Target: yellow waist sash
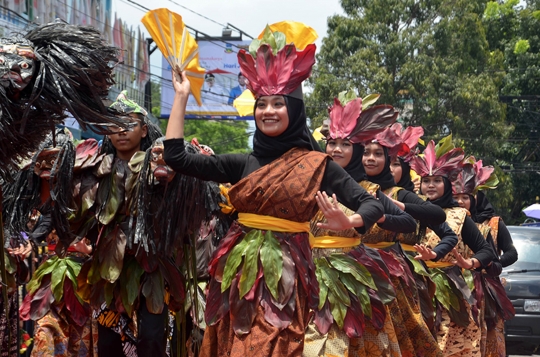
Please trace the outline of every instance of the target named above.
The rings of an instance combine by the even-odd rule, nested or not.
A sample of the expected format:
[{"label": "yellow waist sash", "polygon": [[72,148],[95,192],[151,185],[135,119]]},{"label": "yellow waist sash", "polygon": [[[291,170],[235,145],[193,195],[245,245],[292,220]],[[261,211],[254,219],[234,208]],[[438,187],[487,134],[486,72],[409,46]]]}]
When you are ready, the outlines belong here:
[{"label": "yellow waist sash", "polygon": [[361,244],[361,239],[359,238],[346,237],[324,236],[320,236],[314,237],[310,234],[310,246],[313,248],[346,248],[353,247],[357,246]]},{"label": "yellow waist sash", "polygon": [[[453,264],[448,262],[440,262],[428,261],[424,261],[427,267],[430,268],[443,268],[453,266]],[[382,249],[390,246],[396,243],[394,242],[379,242],[381,243],[368,244],[364,244],[367,246],[371,248]],[[404,251],[409,252],[416,252],[416,251],[413,245],[406,244],[400,243],[401,246]]]},{"label": "yellow waist sash", "polygon": [[391,246],[395,244],[397,242],[381,242],[377,243],[364,243],[365,246],[376,249],[383,249]]},{"label": "yellow waist sash", "polygon": [[239,213],[238,218],[238,222],[244,226],[261,230],[269,230],[279,232],[303,232],[310,233],[310,226],[309,222],[297,222],[279,218],[271,216],[254,214],[250,213]]}]

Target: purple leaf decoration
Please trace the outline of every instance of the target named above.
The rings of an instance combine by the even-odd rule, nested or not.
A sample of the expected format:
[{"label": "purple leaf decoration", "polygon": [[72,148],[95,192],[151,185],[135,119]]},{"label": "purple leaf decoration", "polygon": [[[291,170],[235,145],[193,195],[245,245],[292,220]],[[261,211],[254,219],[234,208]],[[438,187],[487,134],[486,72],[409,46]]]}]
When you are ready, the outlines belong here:
[{"label": "purple leaf decoration", "polygon": [[327,334],[331,326],[334,321],[333,317],[331,313],[330,307],[328,299],[323,306],[324,307],[320,310],[315,309],[314,319],[313,321],[316,326],[318,330],[322,335]]},{"label": "purple leaf decoration", "polygon": [[292,322],[295,311],[295,303],[296,295],[295,293],[291,294],[289,300],[285,306],[281,309],[275,305],[275,301],[269,292],[265,288],[260,303],[264,311],[265,320],[273,326],[281,330],[287,328]]},{"label": "purple leaf decoration", "polygon": [[380,330],[384,327],[384,323],[386,318],[386,310],[385,306],[378,297],[376,291],[372,289],[368,289],[368,293],[369,293],[372,310],[372,315],[370,320],[373,325],[375,329]]},{"label": "purple leaf decoration", "polygon": [[205,319],[208,325],[213,326],[222,319],[229,311],[229,289],[222,293],[221,290],[221,283],[217,282],[216,280],[212,279],[209,285],[209,290],[207,296],[205,315]]},{"label": "purple leaf decoration", "polygon": [[[249,301],[243,298],[241,300],[239,297],[238,281],[240,278],[241,273],[239,272],[232,282],[230,289],[229,301],[230,303],[230,311],[231,323],[234,331],[237,336],[242,336],[249,333],[256,315],[257,306],[259,305],[259,299],[255,299]],[[262,289],[262,284],[259,284],[259,289]],[[260,296],[262,292],[260,292],[256,295]]]},{"label": "purple leaf decoration", "polygon": [[365,328],[365,324],[364,315],[359,300],[354,295],[350,294],[351,304],[348,308],[344,321],[343,329],[349,338],[355,338],[362,337]]},{"label": "purple leaf decoration", "polygon": [[369,108],[362,112],[357,121],[357,124],[350,134],[350,141],[354,143],[362,143],[373,139],[375,135],[384,130],[388,126],[394,123],[397,119],[399,113],[391,105],[378,105]]}]

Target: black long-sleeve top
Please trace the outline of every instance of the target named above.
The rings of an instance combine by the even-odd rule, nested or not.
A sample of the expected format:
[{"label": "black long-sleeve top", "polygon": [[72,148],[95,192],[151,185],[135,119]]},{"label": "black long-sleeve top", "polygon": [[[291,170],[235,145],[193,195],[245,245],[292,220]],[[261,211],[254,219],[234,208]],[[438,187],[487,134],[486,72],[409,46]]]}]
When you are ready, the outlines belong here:
[{"label": "black long-sleeve top", "polygon": [[[446,222],[441,223],[443,224],[436,225],[432,225],[428,224],[427,226],[441,239],[439,243],[432,249],[437,255],[435,259],[431,259],[434,261],[438,261],[452,251],[453,248],[457,245],[459,238]],[[437,207],[439,206],[433,205]]]},{"label": "black long-sleeve top", "polygon": [[[243,178],[277,158],[264,158],[256,157],[251,154],[227,154],[207,156],[203,155],[191,154],[185,151],[183,138],[169,139],[164,141],[164,160],[174,171],[204,180],[235,184]],[[362,234],[381,218],[384,212],[381,204],[361,187],[337,164],[333,160],[328,160],[320,189],[330,196],[335,193],[340,203],[361,215],[365,226],[356,229]]]},{"label": "black long-sleeve top", "polygon": [[433,250],[437,255],[432,261],[437,261],[445,256],[455,247],[458,242],[458,238],[454,231],[450,228],[446,222],[446,214],[441,207],[423,199],[414,193],[404,189],[398,191],[397,200],[405,204],[405,211],[415,219],[419,221],[421,225],[429,227],[441,240]]},{"label": "black long-sleeve top", "polygon": [[384,208],[385,220],[383,223],[378,224],[378,226],[386,230],[387,230],[399,233],[406,233],[415,232],[417,224],[414,218],[409,214],[405,212],[398,207],[393,203],[391,199],[378,189],[377,193],[377,197]]},{"label": "black long-sleeve top", "polygon": [[493,249],[483,236],[477,227],[474,221],[468,216],[465,219],[461,232],[462,240],[475,254],[472,256],[480,262],[482,267],[485,268],[493,261],[498,261],[498,258],[496,254]]},{"label": "black long-sleeve top", "polygon": [[511,235],[503,221],[499,219],[498,227],[497,244],[497,253],[502,252],[502,254],[500,257],[500,262],[502,265],[502,267],[506,267],[516,262],[518,258],[518,254],[513,242]]},{"label": "black long-sleeve top", "polygon": [[415,219],[420,221],[426,225],[431,226],[440,225],[446,221],[446,214],[442,208],[418,197],[415,193],[403,189],[398,191],[397,200],[404,203],[405,207],[404,211],[409,214]]}]

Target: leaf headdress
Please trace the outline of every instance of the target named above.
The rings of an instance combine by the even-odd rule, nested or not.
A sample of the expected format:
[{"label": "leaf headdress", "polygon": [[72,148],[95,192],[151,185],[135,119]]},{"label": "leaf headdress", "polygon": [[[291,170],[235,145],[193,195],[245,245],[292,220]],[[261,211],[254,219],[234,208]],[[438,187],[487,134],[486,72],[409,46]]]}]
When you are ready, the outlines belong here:
[{"label": "leaf headdress", "polygon": [[412,169],[418,173],[421,177],[434,176],[441,176],[446,177],[452,181],[456,176],[463,165],[464,151],[460,148],[455,148],[452,142],[452,136],[450,135],[440,140],[436,147],[434,140],[430,141],[424,151],[422,156],[418,155],[412,158],[409,163]]},{"label": "leaf headdress", "polygon": [[498,179],[494,172],[494,166],[483,166],[482,160],[476,161],[475,156],[470,156],[464,160],[462,171],[458,174],[456,178],[452,183],[453,194],[464,194],[475,195],[479,190],[496,188],[498,183]]},{"label": "leaf headdress", "polygon": [[350,91],[343,91],[334,100],[334,105],[329,108],[329,119],[324,121],[321,133],[328,139],[347,139],[354,143],[363,143],[373,138],[387,127],[395,122],[398,116],[398,112],[391,105],[380,105],[372,106],[380,96],[379,94],[372,94],[363,99],[357,98],[354,92]]},{"label": "leaf headdress", "polygon": [[248,81],[247,86],[255,97],[274,95],[290,95],[301,86],[302,82],[310,76],[312,67],[315,62],[315,54],[316,46],[312,43],[317,37],[316,32],[310,27],[298,22],[283,21],[266,27],[261,37],[252,41],[248,51],[241,49],[238,54],[238,59],[242,73]]}]

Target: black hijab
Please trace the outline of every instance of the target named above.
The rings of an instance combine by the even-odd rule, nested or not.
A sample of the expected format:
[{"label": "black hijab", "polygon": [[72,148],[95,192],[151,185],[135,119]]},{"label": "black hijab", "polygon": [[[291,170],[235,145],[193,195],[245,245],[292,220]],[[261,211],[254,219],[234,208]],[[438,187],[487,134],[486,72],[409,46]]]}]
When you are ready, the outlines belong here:
[{"label": "black hijab", "polygon": [[[472,215],[474,222],[481,223],[497,215],[491,203],[487,199],[485,195],[482,191],[478,191],[476,198],[476,202],[475,206],[476,214]],[[471,204],[472,206],[472,201]]]},{"label": "black hijab", "polygon": [[362,163],[362,159],[364,151],[364,147],[360,144],[353,144],[353,153],[350,161],[348,165],[344,169],[356,182],[360,182],[364,180],[367,180],[367,176],[364,168]]},{"label": "black hijab", "polygon": [[[281,134],[275,137],[271,137],[266,135],[257,127],[254,134],[253,141],[253,150],[252,155],[259,158],[275,158],[279,157],[294,147],[305,148],[310,150],[314,150],[312,143],[312,136],[307,127],[304,103],[302,100],[292,97],[284,95],[285,100],[289,117],[289,124],[286,130]],[[254,114],[257,106],[257,100],[254,107]]]},{"label": "black hijab", "polygon": [[[382,171],[378,175],[372,176],[367,175],[368,180],[379,185],[381,190],[383,191],[389,188],[396,186],[393,175],[392,175],[390,167],[390,157],[388,156],[388,152],[387,148],[381,145],[384,151],[385,163]],[[364,146],[363,151],[366,150]]]},{"label": "black hijab", "polygon": [[398,158],[401,166],[402,172],[402,174],[399,182],[396,183],[396,186],[402,187],[404,189],[411,192],[414,192],[414,184],[411,179],[410,170],[411,170],[410,165],[401,158]]},{"label": "black hijab", "polygon": [[476,222],[475,216],[477,215],[476,202],[474,195],[468,194],[470,202],[470,207],[469,211],[471,215],[471,218]]},{"label": "black hijab", "polygon": [[459,204],[454,200],[453,196],[452,187],[451,183],[448,178],[442,176],[444,184],[444,192],[442,196],[441,197],[434,200],[430,200],[431,203],[439,206],[442,208],[446,208],[459,207]]}]

